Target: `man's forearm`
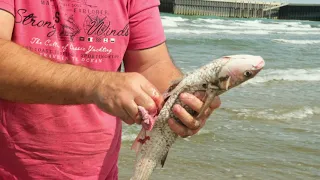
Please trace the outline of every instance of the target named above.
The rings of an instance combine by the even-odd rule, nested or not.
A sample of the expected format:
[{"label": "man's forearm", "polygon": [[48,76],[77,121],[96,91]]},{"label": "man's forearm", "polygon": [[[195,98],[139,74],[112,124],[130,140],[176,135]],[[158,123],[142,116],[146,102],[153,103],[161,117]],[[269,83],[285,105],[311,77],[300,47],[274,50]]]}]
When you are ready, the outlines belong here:
[{"label": "man's forearm", "polygon": [[158,88],[161,93],[165,92],[171,84],[172,81],[175,80],[182,78],[183,74],[171,61],[159,61],[159,62],[142,72],[143,75],[153,84]]},{"label": "man's forearm", "polygon": [[90,96],[93,89],[105,74],[100,72],[93,71],[83,67],[65,64],[61,64],[55,63],[23,48],[16,44],[9,41],[1,40],[0,38],[0,98],[11,101],[27,103],[65,104],[79,104],[92,103],[88,97]]}]

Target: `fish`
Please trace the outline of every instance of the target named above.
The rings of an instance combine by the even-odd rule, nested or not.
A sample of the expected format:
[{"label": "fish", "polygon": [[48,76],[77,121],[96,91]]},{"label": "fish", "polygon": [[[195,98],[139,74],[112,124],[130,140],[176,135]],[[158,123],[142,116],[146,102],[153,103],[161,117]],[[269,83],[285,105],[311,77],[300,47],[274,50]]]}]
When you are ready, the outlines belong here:
[{"label": "fish", "polygon": [[[175,104],[179,104],[187,110],[192,115],[197,119],[202,116],[216,97],[237,86],[255,77],[265,66],[265,61],[261,56],[247,55],[231,55],[229,56],[224,56],[214,60],[207,64],[193,71],[186,74],[180,79],[173,81],[164,95],[165,102],[158,113],[149,114],[147,110],[139,105],[138,110],[142,119],[142,128],[131,148],[136,151],[136,159],[134,171],[131,180],[148,180],[155,168],[159,165],[163,167],[170,149],[178,137],[178,135],[169,128],[168,121],[170,118],[174,118],[178,122],[182,123],[174,114],[172,109]],[[204,102],[199,112],[194,111],[183,103],[179,98],[180,93],[188,93],[193,94],[199,91],[205,92]]]}]

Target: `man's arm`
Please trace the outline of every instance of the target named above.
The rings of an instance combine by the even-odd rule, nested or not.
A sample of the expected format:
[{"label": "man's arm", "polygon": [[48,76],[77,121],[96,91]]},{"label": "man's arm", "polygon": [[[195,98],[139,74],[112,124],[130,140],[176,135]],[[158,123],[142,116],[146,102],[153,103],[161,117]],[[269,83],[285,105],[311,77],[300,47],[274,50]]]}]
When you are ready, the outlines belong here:
[{"label": "man's arm", "polygon": [[148,80],[156,86],[161,93],[165,92],[170,85],[171,81],[181,78],[183,75],[181,71],[174,65],[171,59],[165,43],[163,43],[150,49],[131,51],[127,51],[124,58],[125,72],[138,72],[145,76]]},{"label": "man's arm", "polygon": [[110,114],[118,117],[130,124],[141,121],[136,117],[137,111],[137,104],[148,109],[156,109],[153,99],[157,99],[161,102],[160,94],[142,75],[135,73],[102,72],[96,71],[83,67],[66,64],[61,64],[53,62],[38,55],[10,41],[14,23],[14,19],[12,15],[4,11],[0,11],[0,98],[10,101],[26,103],[57,104],[83,104],[94,103],[98,105],[101,109]]},{"label": "man's arm", "polygon": [[[140,50],[132,50],[127,52],[124,58],[125,70],[129,72],[137,72],[143,75],[152,83],[163,93],[170,85],[170,81],[171,82],[182,77],[182,73],[173,63],[168,52],[166,44],[162,42],[162,44],[148,49]],[[214,110],[220,106],[220,101],[217,97],[210,107],[210,110],[206,114],[206,116],[199,120],[197,120],[193,117],[183,108],[179,105],[175,105],[172,110],[185,126],[182,125],[171,119],[168,122],[171,129],[175,132],[182,137],[190,136],[198,132],[204,125],[206,120]],[[203,103],[201,100],[204,96],[203,94],[199,94],[195,96],[187,93],[183,93],[180,97],[183,102],[194,110],[198,113]]]},{"label": "man's arm", "polygon": [[[85,68],[64,64],[55,63],[36,54],[10,41],[11,39],[14,23],[14,17],[5,11],[0,11],[0,90],[0,98],[11,101],[15,101],[27,103],[40,103],[63,104],[69,104],[90,103],[89,96],[91,90],[101,74],[93,72]],[[84,79],[80,78],[82,73],[87,75]],[[90,78],[93,82],[88,81]]]},{"label": "man's arm", "polygon": [[0,39],[9,40],[11,40],[13,28],[14,26],[14,16],[9,13],[5,11],[0,10]]}]

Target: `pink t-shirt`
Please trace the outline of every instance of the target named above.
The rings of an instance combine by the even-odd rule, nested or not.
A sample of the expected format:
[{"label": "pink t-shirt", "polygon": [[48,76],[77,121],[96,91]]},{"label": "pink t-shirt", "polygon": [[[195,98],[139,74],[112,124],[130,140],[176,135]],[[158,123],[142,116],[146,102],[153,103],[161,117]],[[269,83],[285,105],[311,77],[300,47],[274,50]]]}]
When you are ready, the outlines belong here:
[{"label": "pink t-shirt", "polygon": [[[10,102],[0,99],[0,179],[113,179],[118,179],[118,169],[117,164],[121,141],[121,120],[107,114],[98,109],[95,105],[73,105],[67,106],[36,104],[26,104]],[[59,63],[67,63],[87,67],[94,70],[105,71],[116,71],[120,66],[124,54],[127,49],[133,50],[149,48],[162,43],[165,39],[158,8],[159,0],[15,0],[0,0],[0,9],[11,13],[15,18],[15,23],[12,41],[42,56]]]}]

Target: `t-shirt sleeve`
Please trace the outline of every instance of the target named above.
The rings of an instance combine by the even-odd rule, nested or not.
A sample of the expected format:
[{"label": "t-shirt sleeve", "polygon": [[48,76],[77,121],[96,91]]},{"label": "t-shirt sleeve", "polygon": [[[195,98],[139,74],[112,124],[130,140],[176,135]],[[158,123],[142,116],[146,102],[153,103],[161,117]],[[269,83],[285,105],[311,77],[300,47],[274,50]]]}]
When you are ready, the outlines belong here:
[{"label": "t-shirt sleeve", "polygon": [[14,14],[14,0],[0,0],[0,10],[3,10],[8,12],[12,14],[13,16]]},{"label": "t-shirt sleeve", "polygon": [[160,44],[165,41],[165,36],[164,31],[161,20],[159,9],[160,4],[159,0],[131,0],[129,4],[129,20],[130,34],[130,38],[128,46],[128,50],[133,50],[144,49],[152,47]]}]

